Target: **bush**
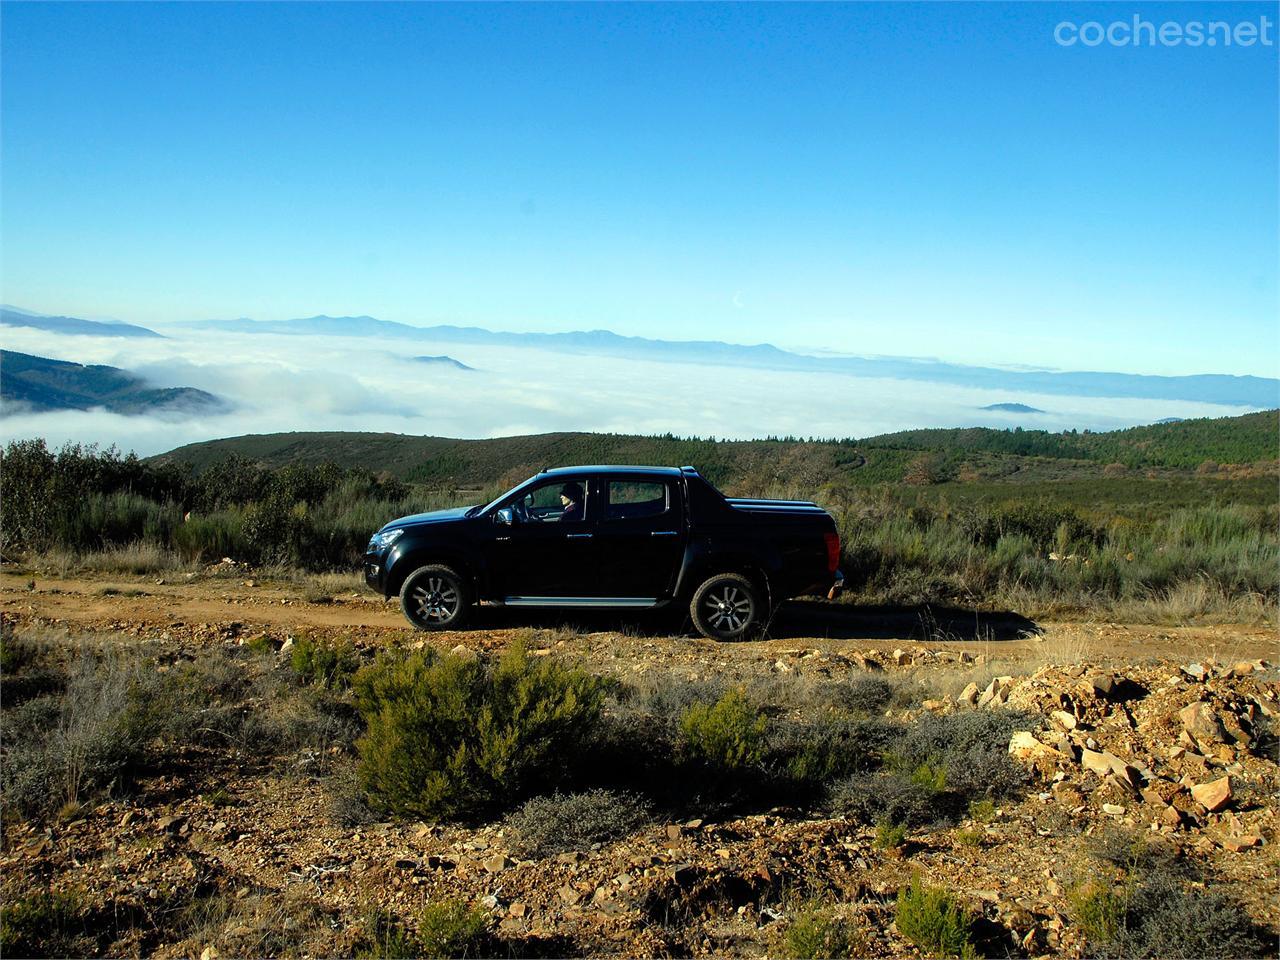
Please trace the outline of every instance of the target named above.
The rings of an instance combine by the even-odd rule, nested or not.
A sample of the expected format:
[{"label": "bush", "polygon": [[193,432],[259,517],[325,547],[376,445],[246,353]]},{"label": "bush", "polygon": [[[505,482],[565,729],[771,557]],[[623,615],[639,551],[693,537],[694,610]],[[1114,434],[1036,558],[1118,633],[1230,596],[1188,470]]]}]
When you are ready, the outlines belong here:
[{"label": "bush", "polygon": [[327,689],[347,689],[351,684],[352,678],[361,665],[359,653],[349,641],[342,639],[334,641],[314,640],[304,635],[296,639],[291,650],[291,666],[295,673],[304,681],[316,684]]},{"label": "bush", "polygon": [[1275,940],[1259,931],[1242,907],[1222,894],[1189,888],[1173,874],[1159,870],[1140,882],[1127,896],[1094,886],[1071,898],[1075,918],[1100,956],[1120,958],[1249,958],[1274,954]]},{"label": "bush", "polygon": [[1129,903],[1123,926],[1105,954],[1118,957],[1215,958],[1236,958],[1255,957],[1274,952],[1276,942],[1257,929],[1243,909],[1221,893],[1201,891],[1185,887],[1169,878],[1140,884]]},{"label": "bush", "polygon": [[768,729],[762,751],[766,767],[783,777],[801,784],[817,785],[858,772],[872,769],[879,763],[881,750],[891,741],[892,729],[880,721],[855,719],[838,716],[824,716],[810,723],[791,721],[774,722]]},{"label": "bush", "polygon": [[846,710],[869,715],[878,714],[886,708],[894,696],[894,687],[888,680],[881,677],[861,674],[852,678],[848,683],[838,685],[837,703]]},{"label": "bush", "polygon": [[526,802],[507,819],[507,827],[514,835],[511,849],[518,857],[543,857],[570,850],[587,850],[593,845],[626,836],[650,821],[650,812],[645,799],[633,794],[598,789],[576,794],[536,797]]},{"label": "bush", "polygon": [[494,666],[454,655],[439,656],[427,650],[401,659],[386,658],[361,670],[355,679],[357,705],[368,727],[358,744],[360,780],[375,810],[430,819],[462,817],[503,805],[564,775],[574,752],[600,716],[602,681],[550,659],[530,660],[521,646],[513,647]]},{"label": "bush", "polygon": [[418,934],[419,956],[435,958],[471,958],[487,956],[490,937],[488,918],[481,910],[456,900],[444,900],[427,906],[419,917]]},{"label": "bush", "polygon": [[[50,812],[65,803],[80,801],[89,790],[103,787],[120,776],[130,773],[142,762],[147,744],[165,728],[170,718],[166,714],[165,679],[141,661],[110,653],[100,658],[87,654],[73,665],[64,696],[42,698],[21,707],[23,712],[6,723],[12,730],[27,726],[26,737],[8,742],[5,754],[5,803],[28,815]],[[47,721],[41,730],[31,721]]]},{"label": "bush", "polygon": [[0,955],[7,957],[52,957],[86,955],[83,938],[86,931],[82,916],[82,907],[76,895],[63,891],[41,891],[0,904]]},{"label": "bush", "polygon": [[900,848],[906,843],[906,828],[901,825],[895,825],[891,820],[882,820],[877,825],[876,835],[872,845],[876,848],[886,850]]},{"label": "bush", "polygon": [[727,692],[713,704],[702,702],[692,704],[680,718],[680,731],[684,748],[692,756],[723,770],[737,770],[758,764],[763,758],[767,719],[749,703],[742,689],[734,689]]},{"label": "bush", "polygon": [[381,909],[373,909],[364,922],[368,932],[358,939],[354,945],[353,954],[358,960],[413,960],[424,955],[414,935],[388,911]]},{"label": "bush", "polygon": [[815,905],[811,905],[802,909],[787,928],[783,942],[785,956],[798,960],[823,960],[827,958],[843,958],[859,956],[862,943],[844,918],[832,917]]},{"label": "bush", "polygon": [[833,813],[867,824],[885,821],[911,827],[918,827],[951,822],[958,813],[956,798],[949,794],[937,794],[899,773],[884,772],[873,774],[856,774],[834,783],[828,789],[826,803]]},{"label": "bush", "polygon": [[1089,882],[1073,887],[1068,894],[1068,903],[1071,917],[1084,933],[1090,944],[1102,944],[1111,942],[1115,937],[1124,919],[1125,905],[1124,897],[1112,890],[1109,886],[1096,882]]},{"label": "bush", "polygon": [[[1003,797],[1016,794],[1027,782],[1027,773],[1008,757],[1008,743],[1015,729],[1027,729],[1032,720],[1019,713],[1006,711],[967,711],[944,715],[925,714],[915,725],[907,728],[892,749],[903,767],[919,772],[922,780],[967,796]],[[927,764],[930,770],[919,770]]]},{"label": "bush", "polygon": [[926,955],[948,957],[971,957],[977,955],[971,940],[972,918],[945,889],[938,887],[925,887],[917,873],[907,886],[899,889],[896,908],[896,922],[899,932],[923,951]]}]

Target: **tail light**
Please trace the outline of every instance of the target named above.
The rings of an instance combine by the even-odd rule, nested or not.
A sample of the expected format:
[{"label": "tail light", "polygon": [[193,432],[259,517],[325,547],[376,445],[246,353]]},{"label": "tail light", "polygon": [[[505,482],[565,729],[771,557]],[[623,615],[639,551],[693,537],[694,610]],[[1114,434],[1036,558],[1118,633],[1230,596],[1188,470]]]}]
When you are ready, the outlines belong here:
[{"label": "tail light", "polygon": [[828,532],[824,535],[827,554],[827,563],[828,573],[834,575],[838,568],[841,552],[841,544],[839,535],[835,532]]}]

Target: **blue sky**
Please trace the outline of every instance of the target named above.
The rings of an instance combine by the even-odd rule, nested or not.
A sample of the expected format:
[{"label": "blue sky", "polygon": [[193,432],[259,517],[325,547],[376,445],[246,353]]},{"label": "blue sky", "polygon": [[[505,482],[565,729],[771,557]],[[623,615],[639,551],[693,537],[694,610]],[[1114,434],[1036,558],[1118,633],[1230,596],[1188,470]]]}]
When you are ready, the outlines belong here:
[{"label": "blue sky", "polygon": [[408,4],[3,4],[0,75],[3,300],[29,309],[147,323],[243,315],[263,319],[356,312],[409,323],[464,323],[511,330],[611,329],[621,333],[680,339],[705,338],[964,361],[1160,373],[1278,373],[1277,313],[1277,53],[1280,47],[1061,48],[1052,35],[1061,20],[1270,20],[1276,41],[1278,4],[412,5]]}]

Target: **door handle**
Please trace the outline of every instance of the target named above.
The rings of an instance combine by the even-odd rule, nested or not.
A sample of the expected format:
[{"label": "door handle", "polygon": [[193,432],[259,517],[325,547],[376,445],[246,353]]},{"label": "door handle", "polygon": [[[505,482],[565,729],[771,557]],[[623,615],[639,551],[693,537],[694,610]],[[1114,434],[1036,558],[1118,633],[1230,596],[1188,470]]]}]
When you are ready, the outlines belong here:
[{"label": "door handle", "polygon": [[651,531],[650,535],[653,537],[676,536],[678,535],[678,531]]},{"label": "door handle", "polygon": [[566,535],[566,539],[588,539],[594,536],[590,533],[572,533]]}]

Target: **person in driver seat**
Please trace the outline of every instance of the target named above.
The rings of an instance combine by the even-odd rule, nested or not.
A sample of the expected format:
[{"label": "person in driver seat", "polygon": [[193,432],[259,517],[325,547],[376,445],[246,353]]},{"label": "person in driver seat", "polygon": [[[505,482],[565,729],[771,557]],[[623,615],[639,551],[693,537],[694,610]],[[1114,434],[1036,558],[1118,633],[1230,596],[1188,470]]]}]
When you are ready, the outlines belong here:
[{"label": "person in driver seat", "polygon": [[560,490],[560,499],[562,506],[562,512],[559,518],[560,522],[571,521],[579,521],[584,518],[583,495],[582,486],[576,482],[570,482],[563,485]]}]

